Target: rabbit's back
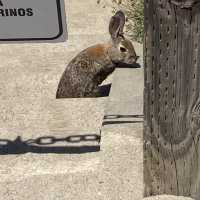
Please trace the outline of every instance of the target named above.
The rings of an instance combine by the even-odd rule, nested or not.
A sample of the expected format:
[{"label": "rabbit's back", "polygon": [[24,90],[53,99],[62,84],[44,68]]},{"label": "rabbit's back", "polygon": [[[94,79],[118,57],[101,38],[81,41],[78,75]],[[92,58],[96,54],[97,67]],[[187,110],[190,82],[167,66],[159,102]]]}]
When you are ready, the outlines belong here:
[{"label": "rabbit's back", "polygon": [[98,68],[100,67],[98,63],[95,62],[94,58],[91,57],[87,52],[88,51],[83,51],[80,53],[74,58],[71,61],[67,66],[64,72],[61,77],[58,87],[56,95],[56,98],[66,98],[81,97],[90,96],[97,84],[94,83],[95,75]]}]

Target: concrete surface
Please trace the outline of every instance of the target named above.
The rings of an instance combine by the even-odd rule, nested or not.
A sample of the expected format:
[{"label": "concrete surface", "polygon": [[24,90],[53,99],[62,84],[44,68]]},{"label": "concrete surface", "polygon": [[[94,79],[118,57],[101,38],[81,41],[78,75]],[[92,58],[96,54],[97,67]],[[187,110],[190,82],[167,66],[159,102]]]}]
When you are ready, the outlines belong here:
[{"label": "concrete surface", "polygon": [[152,197],[144,198],[144,200],[193,200],[190,198],[183,197],[181,196],[177,197],[169,195],[159,195],[161,196],[156,196]]},{"label": "concrete surface", "polygon": [[[59,79],[66,65],[73,56],[81,50],[95,43],[108,39],[107,27],[111,12],[111,0],[102,0],[98,6],[95,0],[66,0],[66,8],[69,37],[68,42],[57,44],[13,44],[0,46],[0,58],[1,62],[0,71],[0,175],[0,200],[37,200],[41,199],[54,200],[137,200],[142,199],[143,187],[142,123],[128,124],[124,124],[122,129],[116,128],[102,131],[101,151],[99,151],[99,133],[104,113],[104,109],[109,97],[88,99],[63,99],[55,100],[55,93]],[[131,93],[135,95],[129,105],[137,105],[140,112],[143,87],[142,69],[133,72],[138,84],[129,86]],[[139,45],[136,50],[140,54],[143,46]],[[113,82],[111,76],[105,83]]]},{"label": "concrete surface", "polygon": [[119,129],[127,128],[131,130],[135,128],[136,124],[143,124],[143,80],[143,69],[137,68],[139,69],[118,69],[114,72],[111,90],[109,96],[108,101],[105,106],[105,111],[103,125],[103,130],[109,130],[116,131]]}]

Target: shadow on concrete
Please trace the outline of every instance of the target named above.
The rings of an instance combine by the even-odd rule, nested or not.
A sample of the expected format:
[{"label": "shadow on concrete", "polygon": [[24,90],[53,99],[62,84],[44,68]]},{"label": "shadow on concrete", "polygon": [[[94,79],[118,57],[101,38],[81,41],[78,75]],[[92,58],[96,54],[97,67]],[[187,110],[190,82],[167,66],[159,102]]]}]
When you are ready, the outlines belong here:
[{"label": "shadow on concrete", "polygon": [[[31,139],[24,141],[22,140],[20,136],[18,136],[15,140],[1,139],[0,140],[0,155],[17,154],[23,154],[31,152],[31,153],[46,154],[50,153],[63,154],[78,154],[101,151],[100,150],[100,146],[98,145],[77,145],[78,143],[91,142],[100,142],[100,136],[95,134],[90,134],[86,135],[77,135],[69,136],[65,138],[58,138],[51,136],[40,137],[35,139]],[[64,142],[68,144],[69,145],[62,145],[56,146],[54,145],[59,142]]]},{"label": "shadow on concrete", "polygon": [[[102,124],[103,126],[111,124],[119,124],[134,123],[143,123],[143,116],[144,115],[106,115],[105,117],[104,115],[104,120]],[[131,118],[137,118],[142,119],[142,120],[118,120],[121,119],[128,119]]]},{"label": "shadow on concrete", "polygon": [[138,63],[129,64],[121,62],[117,64],[116,68],[141,68],[141,65]]},{"label": "shadow on concrete", "polygon": [[[103,85],[98,87],[100,95],[99,97],[105,97],[109,96],[110,91],[111,87],[111,84],[105,84],[107,85]],[[129,64],[121,62],[117,64],[116,63],[116,68],[141,68],[141,65],[138,63]]]},{"label": "shadow on concrete", "polygon": [[100,97],[105,97],[109,96],[110,91],[111,87],[111,84],[105,84],[107,85],[103,85],[98,87],[100,95]]}]

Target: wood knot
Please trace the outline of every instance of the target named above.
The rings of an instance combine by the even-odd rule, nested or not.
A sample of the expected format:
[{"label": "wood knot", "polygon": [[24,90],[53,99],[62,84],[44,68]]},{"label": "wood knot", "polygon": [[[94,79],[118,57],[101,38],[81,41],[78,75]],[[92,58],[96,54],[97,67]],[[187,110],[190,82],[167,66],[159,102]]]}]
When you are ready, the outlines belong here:
[{"label": "wood knot", "polygon": [[193,109],[191,115],[191,125],[193,130],[197,130],[200,129],[200,102],[196,104]]},{"label": "wood knot", "polygon": [[173,5],[179,6],[179,7],[184,9],[188,8],[192,8],[195,4],[199,3],[199,0],[170,0],[170,3],[175,4]]}]

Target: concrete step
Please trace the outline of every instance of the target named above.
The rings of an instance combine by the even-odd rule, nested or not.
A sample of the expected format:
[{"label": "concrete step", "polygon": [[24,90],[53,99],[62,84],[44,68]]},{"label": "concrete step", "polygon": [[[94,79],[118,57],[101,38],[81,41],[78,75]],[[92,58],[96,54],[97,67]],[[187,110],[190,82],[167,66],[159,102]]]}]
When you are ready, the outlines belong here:
[{"label": "concrete step", "polygon": [[105,99],[101,98],[97,100],[87,98],[89,99],[67,99],[69,100],[61,99],[51,99],[32,99],[32,100],[36,102],[31,102],[31,99],[27,99],[21,100],[18,99],[14,104],[11,104],[11,101],[6,102],[2,102],[0,107],[2,111],[0,115],[0,138],[3,139],[14,140],[17,136],[21,136],[24,139],[35,139],[39,137],[52,136],[62,138],[75,135],[90,134],[98,134],[101,122],[103,117],[104,107],[104,100]]},{"label": "concrete step", "polygon": [[102,131],[106,133],[112,131],[120,130],[124,132],[129,132],[137,127],[135,126],[141,127],[143,123],[143,69],[118,69],[113,73],[113,78],[111,90],[107,103],[105,107],[105,112],[103,121],[102,126]]},{"label": "concrete step", "polygon": [[[67,16],[68,30],[69,34],[89,34],[87,35],[96,34],[94,35],[103,34],[108,34],[108,28],[109,22],[112,12],[112,7],[108,4],[112,1],[110,0],[104,0],[99,4],[97,4],[97,0],[78,1],[76,0],[65,0],[66,10]],[[104,15],[106,14],[105,13],[111,13],[109,14]]]}]

